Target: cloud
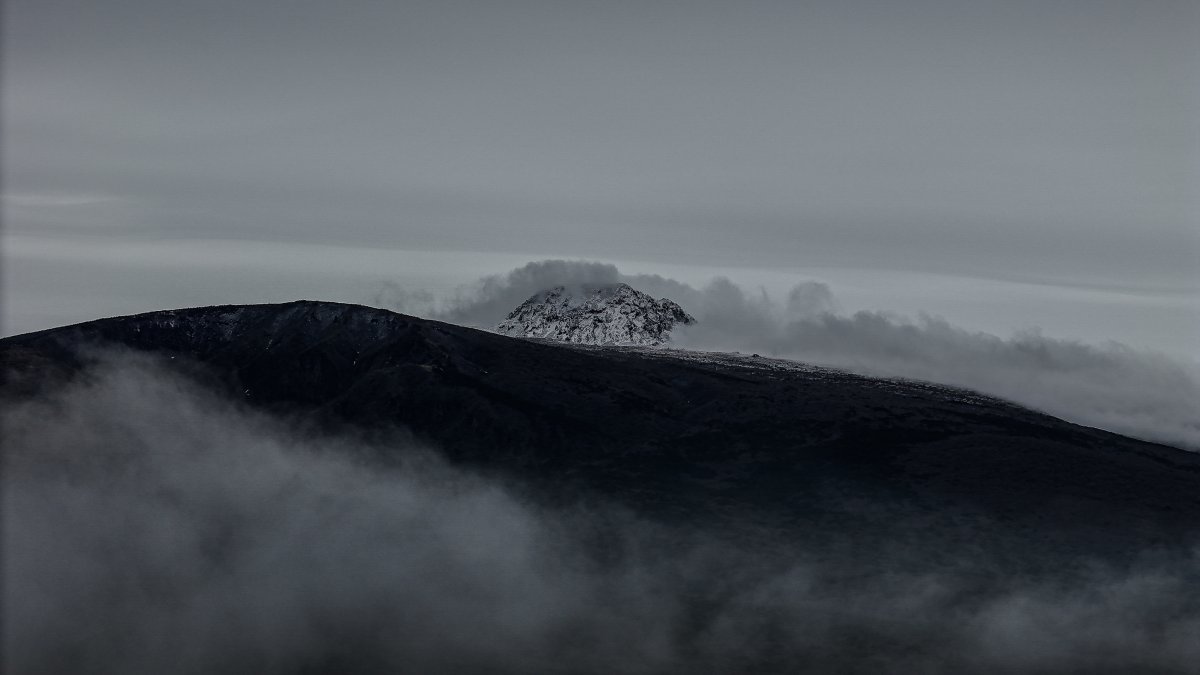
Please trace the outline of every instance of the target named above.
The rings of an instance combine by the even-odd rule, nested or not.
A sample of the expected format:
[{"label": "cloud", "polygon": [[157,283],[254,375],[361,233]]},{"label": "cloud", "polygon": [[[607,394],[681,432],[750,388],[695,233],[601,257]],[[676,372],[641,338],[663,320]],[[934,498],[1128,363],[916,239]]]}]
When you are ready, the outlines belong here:
[{"label": "cloud", "polygon": [[17,208],[43,208],[84,207],[92,205],[124,201],[122,198],[111,195],[95,193],[10,193],[0,195],[0,204]]},{"label": "cloud", "polygon": [[657,275],[625,275],[615,265],[578,261],[549,260],[531,263],[505,274],[486,277],[438,303],[428,297],[424,305],[385,302],[377,304],[466,325],[490,328],[533,293],[558,284],[625,282],[656,297],[670,297],[699,320],[695,325],[676,328],[673,341],[677,346],[702,350],[751,352],[842,368],[870,375],[919,379],[972,389],[1009,400],[1074,422],[1144,439],[1200,450],[1200,367],[1153,352],[1135,350],[1118,343],[1090,344],[1024,331],[1007,338],[960,328],[937,316],[904,317],[880,310],[843,314],[830,287],[815,280],[796,284],[781,302],[763,289],[750,291],[721,276],[699,288]]},{"label": "cloud", "polygon": [[941,672],[1114,669],[1187,670],[1200,659],[1200,600],[1191,581],[1196,559],[1152,565],[1121,573],[1096,569],[1048,579],[1003,578],[980,585],[978,571],[991,563],[968,560],[919,573],[868,567],[784,544],[768,552],[741,546],[716,531],[650,522],[604,504],[552,509],[538,506],[494,480],[448,467],[399,433],[388,440],[306,434],[296,421],[263,416],[212,395],[144,357],[118,356],[43,399],[4,406],[3,413],[3,653],[5,672],[498,672]]},{"label": "cloud", "polygon": [[1094,345],[1048,337],[1034,331],[1019,333],[1008,339],[956,327],[940,317],[920,316],[914,320],[878,312],[859,312],[847,317],[826,313],[782,325],[777,333],[747,342],[768,353],[842,367],[870,374],[915,378],[969,388],[1004,398],[1076,422],[1136,437],[1200,449],[1200,373],[1197,368],[1152,352],[1141,352],[1117,343]]}]

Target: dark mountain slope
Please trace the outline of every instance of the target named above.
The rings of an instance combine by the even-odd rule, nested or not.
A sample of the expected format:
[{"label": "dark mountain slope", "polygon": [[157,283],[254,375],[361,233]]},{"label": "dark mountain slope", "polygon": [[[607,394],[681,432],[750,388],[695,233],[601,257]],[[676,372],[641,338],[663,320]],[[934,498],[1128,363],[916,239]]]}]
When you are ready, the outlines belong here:
[{"label": "dark mountain slope", "polygon": [[861,547],[882,549],[888,541],[933,537],[943,550],[979,546],[994,555],[1033,559],[1048,551],[1122,559],[1148,548],[1184,549],[1192,543],[1200,520],[1200,456],[1079,426],[971,392],[920,383],[877,379],[765,359],[644,349],[580,347],[518,339],[353,305],[297,301],[290,304],[194,308],[107,319],[0,340],[0,361],[5,371],[4,396],[24,396],[86,365],[88,345],[118,345],[177,357],[172,363],[201,363],[217,385],[263,409],[297,412],[328,423],[373,427],[403,426],[442,449],[455,461],[508,474],[560,498],[584,494],[604,494],[661,517],[699,522],[757,522],[789,526],[790,536],[830,543],[853,531]]}]

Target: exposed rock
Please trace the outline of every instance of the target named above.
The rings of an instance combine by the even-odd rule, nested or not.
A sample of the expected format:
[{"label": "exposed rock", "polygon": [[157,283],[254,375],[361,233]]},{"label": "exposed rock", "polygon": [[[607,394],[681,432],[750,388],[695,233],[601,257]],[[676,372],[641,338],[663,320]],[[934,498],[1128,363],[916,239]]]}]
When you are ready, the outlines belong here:
[{"label": "exposed rock", "polygon": [[535,294],[515,309],[497,327],[497,332],[507,336],[545,338],[579,344],[657,346],[669,341],[671,330],[678,324],[692,324],[696,320],[673,301],[664,298],[658,300],[623,283],[614,285],[569,287],[560,286]]}]

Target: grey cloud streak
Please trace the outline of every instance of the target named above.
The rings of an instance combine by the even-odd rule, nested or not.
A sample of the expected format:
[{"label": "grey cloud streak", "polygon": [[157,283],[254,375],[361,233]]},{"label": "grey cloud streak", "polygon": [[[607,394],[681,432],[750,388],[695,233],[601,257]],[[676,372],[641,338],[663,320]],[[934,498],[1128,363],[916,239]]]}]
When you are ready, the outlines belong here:
[{"label": "grey cloud streak", "polygon": [[315,2],[155,2],[148,0],[14,0],[5,6],[4,188],[19,194],[111,194],[125,201],[122,211],[42,208],[8,215],[9,228],[76,232],[99,220],[124,237],[222,237],[629,258],[724,265],[834,264],[1012,275],[1053,276],[1194,288],[1200,251],[1195,72],[1200,56],[1193,37],[1200,15],[1186,0],[1145,2],[875,2],[745,3],[355,2],[348,9]]},{"label": "grey cloud streak", "polygon": [[[43,399],[4,407],[4,666],[11,673],[297,672],[306,668],[339,672],[728,672],[780,668],[792,672],[1006,672],[1110,668],[1188,671],[1199,659],[1200,600],[1195,592],[1196,559],[1142,565],[1122,573],[1100,569],[1071,572],[1055,583],[1013,577],[979,589],[970,579],[981,559],[922,574],[880,572],[845,583],[846,561],[824,562],[820,552],[789,550],[754,555],[711,533],[666,527],[597,505],[560,511],[536,507],[494,481],[449,469],[409,441],[371,442],[349,436],[303,437],[289,422],[252,413],[210,394],[146,357],[109,356],[83,378]],[[382,450],[404,460],[383,466],[370,460]]]},{"label": "grey cloud streak", "polygon": [[765,290],[749,291],[724,278],[715,278],[700,289],[659,275],[623,275],[615,265],[582,261],[549,260],[527,264],[504,275],[488,276],[448,297],[387,287],[373,298],[376,305],[489,329],[534,292],[559,284],[625,282],[653,295],[673,299],[698,319],[698,325],[676,329],[674,341],[677,346],[697,349],[752,352],[844,368],[867,374],[920,379],[965,387],[1010,400],[1079,423],[1146,439],[1200,450],[1200,366],[1152,352],[1135,350],[1117,343],[1089,344],[1026,331],[1007,338],[965,330],[935,316],[904,317],[881,311],[839,312],[835,294],[827,285],[814,281],[797,284],[784,299],[770,297]]}]

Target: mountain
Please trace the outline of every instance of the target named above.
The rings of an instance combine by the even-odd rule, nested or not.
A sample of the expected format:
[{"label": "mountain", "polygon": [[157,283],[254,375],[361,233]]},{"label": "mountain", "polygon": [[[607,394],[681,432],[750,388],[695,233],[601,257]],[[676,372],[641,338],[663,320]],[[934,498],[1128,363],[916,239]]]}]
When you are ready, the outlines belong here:
[{"label": "mountain", "polygon": [[[878,379],[772,359],[634,347],[603,347],[524,340],[360,306],[317,302],[193,308],[106,319],[0,340],[1,396],[10,401],[36,395],[85,372],[98,345],[148,352],[258,409],[288,413],[331,428],[382,430],[402,427],[442,451],[456,464],[509,477],[537,500],[604,499],[659,519],[748,532],[777,532],[763,540],[807,541],[820,550],[842,551],[864,560],[885,555],[898,541],[920,552],[920,564],[973,550],[996,568],[1058,568],[1067,557],[1129,562],[1147,550],[1185,550],[1200,529],[1200,455],[1073,424],[974,392],[918,382]],[[588,298],[643,298],[620,288]],[[550,315],[530,306],[526,315]]]},{"label": "mountain", "polygon": [[668,341],[670,331],[678,324],[691,324],[696,321],[677,304],[667,299],[658,300],[625,284],[569,287],[560,286],[535,294],[511,312],[496,328],[497,333],[509,336],[543,338],[579,344],[658,346]]}]

